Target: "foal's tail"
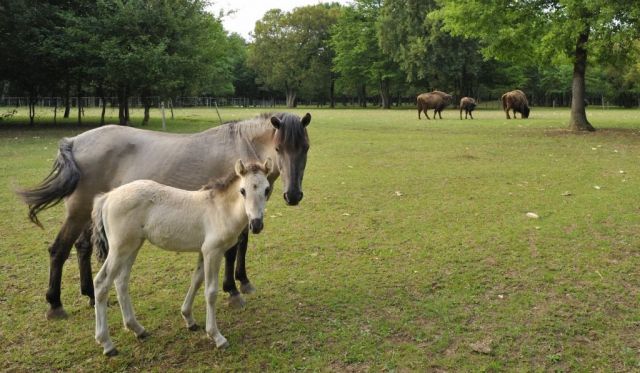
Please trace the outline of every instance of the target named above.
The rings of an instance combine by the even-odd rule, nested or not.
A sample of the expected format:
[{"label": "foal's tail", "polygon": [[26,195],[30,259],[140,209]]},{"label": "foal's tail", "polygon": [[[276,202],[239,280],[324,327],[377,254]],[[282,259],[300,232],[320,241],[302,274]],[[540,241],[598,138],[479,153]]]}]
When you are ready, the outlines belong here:
[{"label": "foal's tail", "polygon": [[66,197],[73,193],[79,181],[81,174],[73,154],[73,143],[71,139],[63,138],[59,144],[59,151],[49,175],[38,185],[31,189],[16,190],[16,192],[29,207],[29,217],[31,221],[42,228],[42,225],[36,215],[41,211],[57,204]]},{"label": "foal's tail", "polygon": [[103,194],[96,197],[94,200],[92,215],[92,241],[96,255],[96,257],[100,263],[104,262],[107,257],[109,250],[109,245],[105,230],[103,218],[103,210],[105,202],[107,198],[107,194]]}]

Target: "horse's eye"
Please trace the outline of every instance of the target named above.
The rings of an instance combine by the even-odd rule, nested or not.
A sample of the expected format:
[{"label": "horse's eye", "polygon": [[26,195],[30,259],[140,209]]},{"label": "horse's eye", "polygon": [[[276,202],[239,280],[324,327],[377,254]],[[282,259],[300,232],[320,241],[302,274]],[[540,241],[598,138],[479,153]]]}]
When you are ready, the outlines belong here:
[{"label": "horse's eye", "polygon": [[270,187],[267,187],[265,191],[265,195],[268,196],[271,190]]},{"label": "horse's eye", "polygon": [[241,188],[240,191],[241,195],[245,197],[246,197],[246,192],[244,188]]},{"label": "horse's eye", "polygon": [[279,154],[280,150],[280,147],[276,147],[275,149],[277,153],[278,152]]}]

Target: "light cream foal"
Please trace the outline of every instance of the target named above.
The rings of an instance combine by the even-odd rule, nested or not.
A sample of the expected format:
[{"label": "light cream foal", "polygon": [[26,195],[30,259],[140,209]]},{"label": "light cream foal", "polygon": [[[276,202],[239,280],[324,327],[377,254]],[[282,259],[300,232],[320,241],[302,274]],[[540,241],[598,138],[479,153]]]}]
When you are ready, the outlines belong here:
[{"label": "light cream foal", "polygon": [[233,245],[244,228],[249,224],[249,230],[256,234],[262,230],[264,208],[271,191],[267,176],[274,166],[269,157],[263,164],[245,164],[239,159],[235,165],[235,173],[223,181],[209,184],[197,191],[188,191],[163,185],[150,180],[139,180],[126,184],[96,198],[94,202],[93,219],[94,228],[93,235],[96,254],[104,263],[94,279],[96,300],[95,309],[96,319],[95,340],[102,345],[104,354],[108,356],[116,355],[117,351],[110,339],[107,322],[107,301],[109,288],[114,281],[125,328],[134,332],[138,338],[145,338],[149,335],[135,317],[128,290],[130,271],[140,248],[145,240],[166,250],[187,252],[200,251],[199,264],[193,274],[191,285],[181,310],[188,327],[195,330],[196,325],[191,313],[194,296],[204,277],[206,306],[206,332],[219,348],[227,347],[228,341],[219,331],[216,323],[215,304],[218,291],[218,274],[224,252]]}]

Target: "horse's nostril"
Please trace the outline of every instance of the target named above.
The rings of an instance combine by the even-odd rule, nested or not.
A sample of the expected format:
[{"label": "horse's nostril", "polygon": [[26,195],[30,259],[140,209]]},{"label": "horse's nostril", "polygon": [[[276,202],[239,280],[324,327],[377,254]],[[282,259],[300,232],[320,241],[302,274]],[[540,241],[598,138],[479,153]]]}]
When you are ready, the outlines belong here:
[{"label": "horse's nostril", "polygon": [[288,195],[286,192],[284,194],[283,192],[283,197],[286,202],[289,202]]},{"label": "horse's nostril", "polygon": [[304,195],[302,191],[300,192],[300,196],[299,200],[302,200]]}]

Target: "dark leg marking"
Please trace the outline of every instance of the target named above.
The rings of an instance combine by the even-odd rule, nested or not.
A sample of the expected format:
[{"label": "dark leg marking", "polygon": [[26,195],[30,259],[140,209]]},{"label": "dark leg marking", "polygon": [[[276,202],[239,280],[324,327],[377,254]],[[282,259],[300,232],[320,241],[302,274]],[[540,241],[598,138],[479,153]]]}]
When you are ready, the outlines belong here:
[{"label": "dark leg marking", "polygon": [[91,264],[91,257],[93,250],[91,239],[91,227],[89,224],[83,231],[78,240],[76,241],[75,246],[77,251],[80,276],[80,280],[81,294],[89,297],[89,304],[94,307],[95,303]]},{"label": "dark leg marking", "polygon": [[235,296],[240,294],[236,286],[233,275],[237,251],[237,244],[236,244],[225,252],[225,270],[223,284],[223,291],[229,293],[230,296]]}]

